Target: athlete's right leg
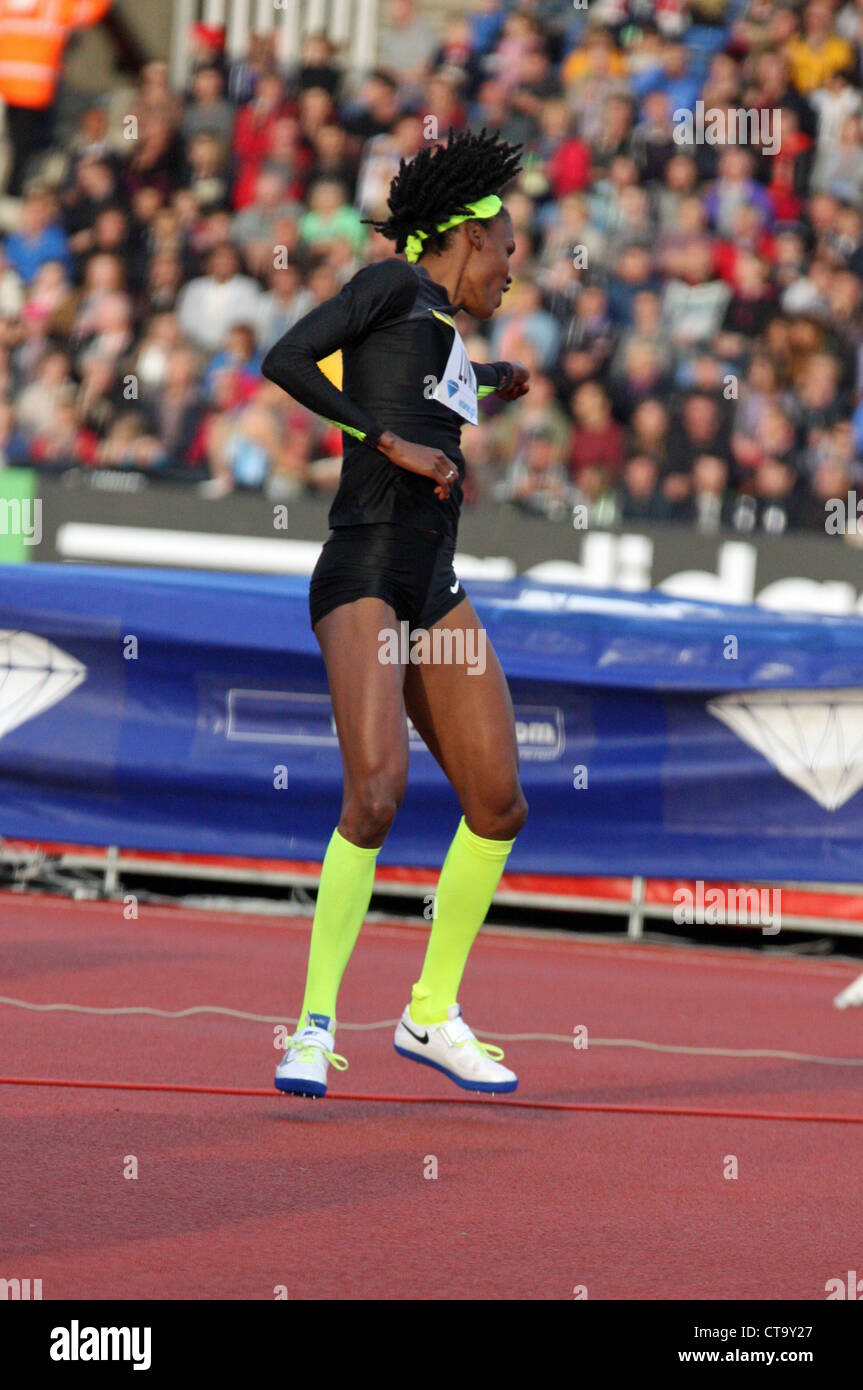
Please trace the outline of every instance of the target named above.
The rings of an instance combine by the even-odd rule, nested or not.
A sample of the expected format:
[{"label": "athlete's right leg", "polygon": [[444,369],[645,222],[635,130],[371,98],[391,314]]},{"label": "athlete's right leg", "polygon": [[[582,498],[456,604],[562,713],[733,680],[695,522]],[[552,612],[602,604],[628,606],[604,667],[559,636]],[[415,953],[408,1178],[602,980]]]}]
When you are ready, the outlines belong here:
[{"label": "athlete's right leg", "polygon": [[408,731],[403,692],[405,664],[381,661],[380,631],[399,628],[393,608],[380,598],[363,598],[337,607],[318,621],[315,630],[325,662],[344,771],[344,787],[341,814],[324,859],[315,912],[301,1024],[308,1012],[334,1020],[338,989],[370,902],[376,858],[405,792],[408,767]]},{"label": "athlete's right leg", "polygon": [[307,1096],[325,1096],[329,1063],[343,1070],[348,1064],[334,1049],[338,991],[371,899],[377,855],[406,789],[408,760],[408,732],[403,696],[405,664],[381,661],[380,629],[399,629],[393,608],[382,599],[367,597],[339,605],[317,621],[314,628],[324,657],[343,764],[344,786],[341,816],[325,854],[313,922],[305,991],[298,1030],[276,1070],[275,1085],[280,1091]]}]

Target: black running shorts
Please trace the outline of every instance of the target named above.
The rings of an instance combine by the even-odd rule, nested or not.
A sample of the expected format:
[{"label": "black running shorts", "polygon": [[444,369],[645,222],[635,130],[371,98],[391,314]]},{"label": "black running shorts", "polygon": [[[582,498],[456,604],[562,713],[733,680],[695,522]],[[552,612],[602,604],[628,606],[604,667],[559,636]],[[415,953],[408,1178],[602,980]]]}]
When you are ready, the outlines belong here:
[{"label": "black running shorts", "polygon": [[453,569],[454,542],[452,538],[391,523],[370,523],[335,528],[325,543],[311,579],[309,601],[312,627],[336,607],[367,597],[379,597],[392,607],[399,621],[408,621],[413,629],[428,629],[466,597]]}]

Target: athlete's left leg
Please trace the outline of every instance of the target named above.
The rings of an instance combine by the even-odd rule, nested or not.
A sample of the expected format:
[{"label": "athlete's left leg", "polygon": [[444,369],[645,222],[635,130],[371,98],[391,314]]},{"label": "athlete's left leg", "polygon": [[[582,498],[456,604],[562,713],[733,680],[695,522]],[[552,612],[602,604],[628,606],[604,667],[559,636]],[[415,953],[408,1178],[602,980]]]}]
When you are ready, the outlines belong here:
[{"label": "athlete's left leg", "polygon": [[431,642],[431,660],[407,667],[404,696],[408,714],[458,795],[464,815],[444,862],[435,898],[435,914],[421,978],[414,986],[410,1011],[416,1023],[429,1024],[445,1021],[449,1007],[455,1003],[470,949],[486,916],[515,839],[527,816],[527,805],[519,783],[517,747],[511,699],[502,669],[486,632],[467,598],[429,629],[442,631],[439,639]]}]

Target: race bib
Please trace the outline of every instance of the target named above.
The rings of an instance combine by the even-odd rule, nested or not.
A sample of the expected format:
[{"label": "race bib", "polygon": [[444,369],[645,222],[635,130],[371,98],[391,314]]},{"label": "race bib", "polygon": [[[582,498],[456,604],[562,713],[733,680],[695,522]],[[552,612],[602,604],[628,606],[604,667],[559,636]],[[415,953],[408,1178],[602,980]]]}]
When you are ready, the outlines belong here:
[{"label": "race bib", "polygon": [[453,326],[454,339],[442,378],[432,396],[473,425],[478,424],[477,395],[477,380],[466,349],[458,330]]}]

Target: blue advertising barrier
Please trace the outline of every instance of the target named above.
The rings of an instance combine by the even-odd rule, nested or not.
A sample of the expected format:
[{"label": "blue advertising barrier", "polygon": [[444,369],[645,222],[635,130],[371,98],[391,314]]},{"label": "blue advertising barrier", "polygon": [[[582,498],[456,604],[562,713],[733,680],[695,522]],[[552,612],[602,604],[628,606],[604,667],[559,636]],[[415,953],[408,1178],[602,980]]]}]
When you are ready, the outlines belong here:
[{"label": "blue advertising barrier", "polygon": [[[605,874],[834,882],[860,881],[863,858],[863,619],[786,616],[755,608],[723,607],[662,596],[566,589],[517,580],[468,586],[511,684],[530,817],[510,861],[511,871],[547,874]],[[0,566],[0,836],[200,854],[320,860],[339,813],[342,773],[321,658],[308,622],[307,579],[44,565]],[[382,863],[425,867],[440,863],[460,814],[457,800],[424,745],[413,736],[409,791],[380,857]]]}]

